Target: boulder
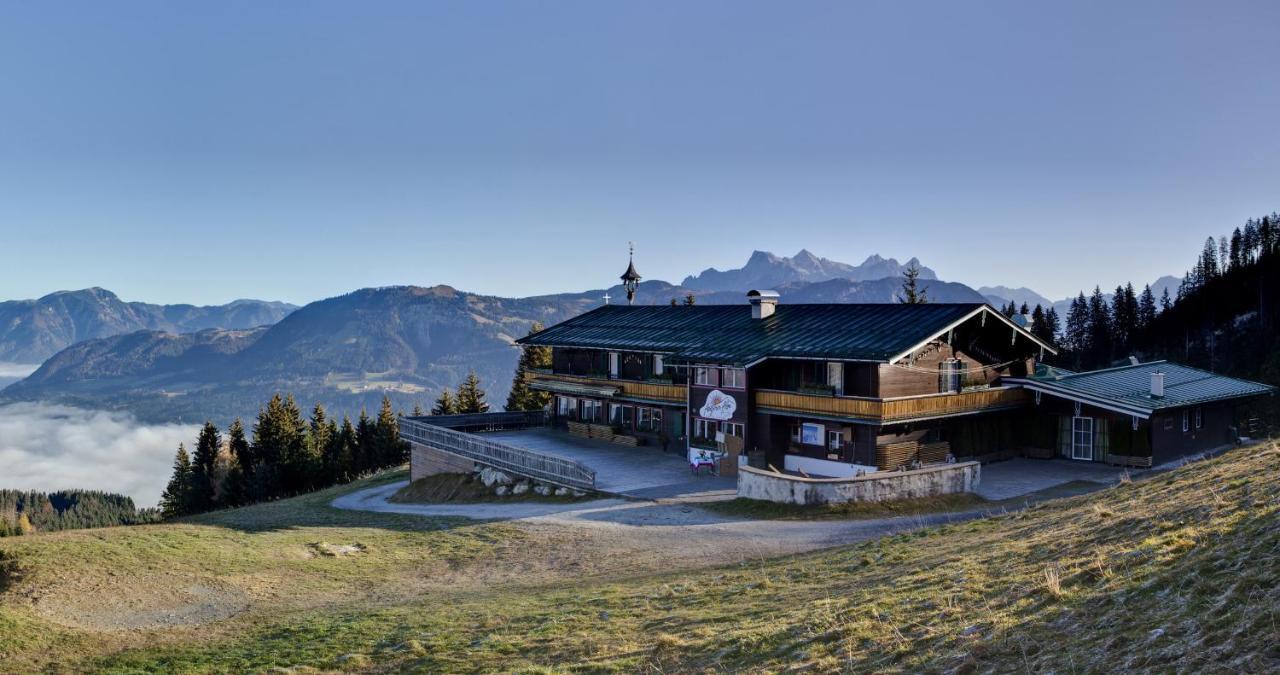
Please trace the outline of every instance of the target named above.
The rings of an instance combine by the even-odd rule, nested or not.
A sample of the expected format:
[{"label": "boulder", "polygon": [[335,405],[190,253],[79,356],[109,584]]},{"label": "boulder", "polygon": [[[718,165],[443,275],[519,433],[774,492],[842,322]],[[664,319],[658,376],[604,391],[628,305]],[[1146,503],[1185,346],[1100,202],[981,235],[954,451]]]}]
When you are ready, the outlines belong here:
[{"label": "boulder", "polygon": [[511,493],[511,489],[510,486],[504,485],[499,485],[495,490],[495,494],[498,496],[505,496]]},{"label": "boulder", "polygon": [[499,470],[488,467],[484,467],[480,472],[480,481],[487,487],[492,487],[495,485],[509,485],[514,482],[511,477]]},{"label": "boulder", "polygon": [[535,493],[541,496],[548,496],[552,494],[552,489],[549,485],[539,484],[534,487]]},{"label": "boulder", "polygon": [[522,481],[515,484],[511,491],[512,495],[521,495],[526,493],[529,491],[530,487],[529,483],[525,481]]},{"label": "boulder", "polygon": [[554,490],[554,495],[559,497],[568,496],[570,492],[569,488],[561,487]]}]

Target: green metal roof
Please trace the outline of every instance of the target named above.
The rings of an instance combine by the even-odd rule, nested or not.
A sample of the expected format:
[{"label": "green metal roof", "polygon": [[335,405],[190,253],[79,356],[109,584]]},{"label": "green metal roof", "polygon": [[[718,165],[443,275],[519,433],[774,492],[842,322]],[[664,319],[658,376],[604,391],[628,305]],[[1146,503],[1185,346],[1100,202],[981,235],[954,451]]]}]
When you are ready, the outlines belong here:
[{"label": "green metal roof", "polygon": [[[885,362],[892,360],[985,307],[998,320],[1008,321],[984,303],[928,304],[782,304],[766,319],[753,319],[748,305],[668,306],[632,306],[606,305],[517,341],[524,345],[646,351],[670,354],[674,360],[744,365],[768,357],[796,357]],[[1018,326],[1013,328],[1033,342],[1035,338]]]},{"label": "green metal roof", "polygon": [[[1154,362],[1084,372],[1056,371],[1038,372],[1035,377],[1012,380],[1006,377],[1006,382],[1020,383],[1028,388],[1088,403],[1110,404],[1127,412],[1148,414],[1157,410],[1189,406],[1212,402],[1265,395],[1274,392],[1275,388],[1265,384],[1229,377],[1166,361]],[[1157,398],[1151,395],[1151,375],[1156,372],[1164,372],[1164,396]]]}]

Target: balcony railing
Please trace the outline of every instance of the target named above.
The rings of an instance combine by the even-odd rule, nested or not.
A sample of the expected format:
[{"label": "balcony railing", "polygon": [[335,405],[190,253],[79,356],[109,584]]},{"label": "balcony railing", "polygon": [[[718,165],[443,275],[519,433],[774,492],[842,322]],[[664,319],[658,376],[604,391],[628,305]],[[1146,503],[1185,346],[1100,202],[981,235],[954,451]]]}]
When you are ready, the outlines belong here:
[{"label": "balcony railing", "polygon": [[535,371],[531,373],[533,383],[544,382],[560,382],[583,385],[617,387],[621,396],[683,404],[687,399],[687,388],[683,385],[678,385],[660,381],[640,381],[620,379],[611,379],[604,377],[591,377],[561,374],[554,374],[543,371]]},{"label": "balcony railing", "polygon": [[755,395],[757,407],[795,413],[799,415],[810,414],[839,417],[887,423],[976,413],[1005,408],[1018,407],[1029,401],[1025,390],[1012,388],[995,388],[977,391],[927,395],[887,399],[820,395],[770,390],[758,390]]}]

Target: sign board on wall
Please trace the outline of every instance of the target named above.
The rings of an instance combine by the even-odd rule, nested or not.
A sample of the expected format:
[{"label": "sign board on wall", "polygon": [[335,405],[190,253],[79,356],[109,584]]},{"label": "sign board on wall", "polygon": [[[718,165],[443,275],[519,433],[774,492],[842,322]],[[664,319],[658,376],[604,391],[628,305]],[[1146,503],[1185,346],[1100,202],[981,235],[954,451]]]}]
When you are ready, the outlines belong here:
[{"label": "sign board on wall", "polygon": [[801,429],[801,443],[808,445],[824,445],[825,426],[821,424],[809,423],[803,423]]},{"label": "sign board on wall", "polygon": [[718,420],[731,420],[736,410],[736,402],[734,398],[717,389],[709,393],[704,404],[699,411],[699,416],[704,418]]}]

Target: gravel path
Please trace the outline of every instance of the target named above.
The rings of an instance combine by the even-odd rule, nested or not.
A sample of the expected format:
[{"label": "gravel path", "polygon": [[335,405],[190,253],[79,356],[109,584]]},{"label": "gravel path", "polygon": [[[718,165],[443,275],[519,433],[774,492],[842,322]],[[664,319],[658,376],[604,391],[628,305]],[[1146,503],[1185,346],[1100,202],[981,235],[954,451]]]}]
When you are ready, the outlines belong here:
[{"label": "gravel path", "polygon": [[981,509],[963,512],[855,520],[755,520],[725,516],[699,507],[697,502],[724,496],[702,495],[655,501],[635,501],[608,499],[569,503],[524,502],[476,504],[408,504],[387,502],[389,497],[408,483],[402,482],[353,492],[332,501],[335,508],[436,517],[450,516],[489,520],[507,520],[539,531],[545,528],[570,529],[617,550],[661,552],[663,557],[723,562],[826,548],[938,524],[970,520],[991,514],[989,510]]}]

